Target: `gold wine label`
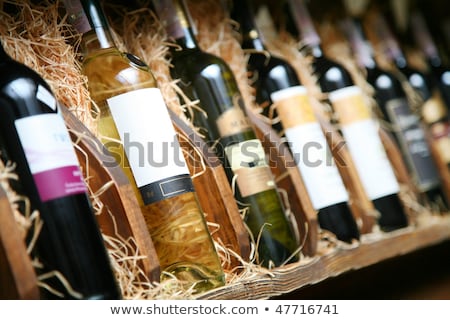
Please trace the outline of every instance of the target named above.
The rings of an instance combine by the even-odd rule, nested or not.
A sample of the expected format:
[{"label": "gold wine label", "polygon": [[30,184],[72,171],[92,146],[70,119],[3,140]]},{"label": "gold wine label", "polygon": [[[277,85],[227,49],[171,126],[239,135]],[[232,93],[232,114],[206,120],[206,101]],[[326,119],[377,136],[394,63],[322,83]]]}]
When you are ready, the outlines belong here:
[{"label": "gold wine label", "polygon": [[447,112],[441,97],[440,96],[439,92],[435,91],[434,90],[432,97],[426,101],[424,103],[422,107],[422,115],[426,123],[430,124],[435,122],[441,119],[446,117]]},{"label": "gold wine label", "polygon": [[229,109],[220,115],[216,122],[219,132],[219,133],[222,138],[243,132],[248,130],[251,128],[250,123],[247,117],[244,113],[242,109],[238,107],[234,107]]},{"label": "gold wine label", "polygon": [[271,94],[271,98],[274,103],[279,117],[284,128],[287,129],[295,127],[299,125],[317,122],[317,120],[309,100],[309,97],[305,88],[300,86],[293,87],[277,91]]},{"label": "gold wine label", "polygon": [[232,170],[236,177],[236,182],[242,196],[245,197],[261,192],[275,188],[275,184],[270,169],[267,164],[265,157],[265,153],[261,143],[258,139],[253,139],[230,145],[225,148],[225,153]]},{"label": "gold wine label", "polygon": [[271,175],[270,167],[265,166],[264,167],[246,168],[242,168],[238,169],[235,173],[237,177],[236,180],[237,185],[242,196],[245,197],[259,193],[265,191],[270,190],[275,188],[275,184]]},{"label": "gold wine label", "polygon": [[371,118],[371,114],[369,108],[365,102],[361,89],[355,86],[351,86],[331,92],[329,96],[330,100],[339,120],[340,125],[347,125],[356,122],[369,119]]}]

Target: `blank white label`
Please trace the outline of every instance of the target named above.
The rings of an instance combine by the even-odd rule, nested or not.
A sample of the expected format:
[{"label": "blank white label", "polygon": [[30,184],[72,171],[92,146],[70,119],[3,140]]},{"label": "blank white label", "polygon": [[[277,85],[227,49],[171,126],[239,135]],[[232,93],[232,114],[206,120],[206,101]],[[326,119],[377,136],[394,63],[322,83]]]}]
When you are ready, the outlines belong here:
[{"label": "blank white label", "polygon": [[185,160],[166,106],[159,88],[145,88],[121,94],[107,100],[109,107],[118,131],[138,188],[167,178],[189,173]]}]

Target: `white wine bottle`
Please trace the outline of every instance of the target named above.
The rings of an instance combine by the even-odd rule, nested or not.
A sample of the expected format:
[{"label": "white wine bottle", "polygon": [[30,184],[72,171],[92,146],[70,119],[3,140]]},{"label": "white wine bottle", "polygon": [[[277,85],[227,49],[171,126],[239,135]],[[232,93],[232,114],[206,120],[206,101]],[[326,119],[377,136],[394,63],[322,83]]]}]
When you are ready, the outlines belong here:
[{"label": "white wine bottle", "polygon": [[99,107],[98,134],[101,140],[125,172],[134,188],[158,256],[163,280],[169,272],[188,286],[192,286],[199,292],[223,285],[225,276],[194,189],[188,168],[166,106],[155,79],[148,66],[135,56],[118,50],[112,39],[107,20],[98,1],[94,0],[65,1],[65,5],[75,27],[82,35],[83,73],[87,76],[90,95]]}]

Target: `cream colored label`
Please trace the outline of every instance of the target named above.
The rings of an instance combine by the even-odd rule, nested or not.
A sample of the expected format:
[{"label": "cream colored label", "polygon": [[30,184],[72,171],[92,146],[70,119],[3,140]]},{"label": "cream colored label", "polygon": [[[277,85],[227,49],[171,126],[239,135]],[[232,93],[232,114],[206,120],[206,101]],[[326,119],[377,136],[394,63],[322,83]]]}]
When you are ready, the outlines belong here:
[{"label": "cream colored label", "polygon": [[275,184],[270,169],[267,164],[265,157],[265,153],[261,143],[258,139],[254,139],[234,144],[225,148],[225,153],[232,170],[236,177],[236,182],[240,192],[243,197],[250,196],[254,194],[275,188]]},{"label": "cream colored label", "polygon": [[331,92],[329,98],[337,115],[340,124],[343,125],[350,124],[359,121],[370,119],[371,117],[370,109],[365,102],[361,89],[355,86],[351,86]]},{"label": "cream colored label", "polygon": [[376,123],[371,119],[356,122],[347,125],[342,128],[343,135],[355,166],[364,188],[369,198],[373,200],[389,195],[394,194],[399,192],[399,185],[392,167],[390,163],[378,133],[378,128]]},{"label": "cream colored label", "polygon": [[306,187],[314,209],[318,210],[338,203],[347,202],[349,198],[347,191],[338,170],[321,127],[318,122],[313,122],[287,129],[285,133],[298,168]]},{"label": "cream colored label", "polygon": [[435,91],[432,97],[426,101],[424,103],[422,107],[422,115],[426,123],[430,124],[435,122],[445,117],[446,117],[447,112],[441,97],[440,98],[439,92]]},{"label": "cream colored label", "polygon": [[271,94],[271,99],[275,103],[277,112],[282,124],[285,129],[285,136],[288,141],[293,155],[304,182],[314,209],[318,210],[339,203],[348,202],[348,194],[330,151],[323,131],[315,116],[305,88],[301,86],[296,86],[277,91]]},{"label": "cream colored label", "polygon": [[296,126],[308,123],[312,123],[317,121],[315,115],[305,88],[301,86],[297,86],[277,91],[271,94],[271,98],[275,105],[276,110],[282,124],[285,129],[292,128]]},{"label": "cream colored label", "polygon": [[380,138],[378,134],[378,128],[376,123],[372,119],[369,107],[366,104],[361,89],[355,86],[353,86],[334,91],[330,95],[330,99],[337,114],[342,128],[342,132],[353,161],[364,188],[369,198],[373,200],[392,194],[399,192],[399,185]]},{"label": "cream colored label", "polygon": [[240,133],[248,130],[251,128],[250,123],[248,119],[241,108],[237,107],[233,107],[222,113],[220,117],[216,121],[220,136],[225,137]]}]

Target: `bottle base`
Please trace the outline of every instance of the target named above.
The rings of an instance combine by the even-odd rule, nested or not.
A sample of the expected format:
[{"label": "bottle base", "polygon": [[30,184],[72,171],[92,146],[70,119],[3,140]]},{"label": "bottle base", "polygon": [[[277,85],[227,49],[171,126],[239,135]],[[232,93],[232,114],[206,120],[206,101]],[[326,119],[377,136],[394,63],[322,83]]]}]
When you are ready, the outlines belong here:
[{"label": "bottle base", "polygon": [[161,275],[161,282],[176,278],[184,289],[192,288],[195,293],[200,293],[225,285],[225,277],[222,272],[216,273],[201,265],[190,262],[179,262],[164,269]]},{"label": "bottle base", "polygon": [[360,234],[357,225],[353,216],[349,208],[347,203],[339,203],[334,205],[320,209],[318,213],[318,218],[319,224],[321,228],[329,231],[336,235],[337,239],[345,242],[350,243],[354,240],[359,240]]},{"label": "bottle base", "polygon": [[397,194],[392,194],[373,200],[374,207],[379,211],[380,215],[378,220],[378,224],[381,230],[385,232],[388,232],[403,228],[408,226],[408,220],[403,207]]}]

